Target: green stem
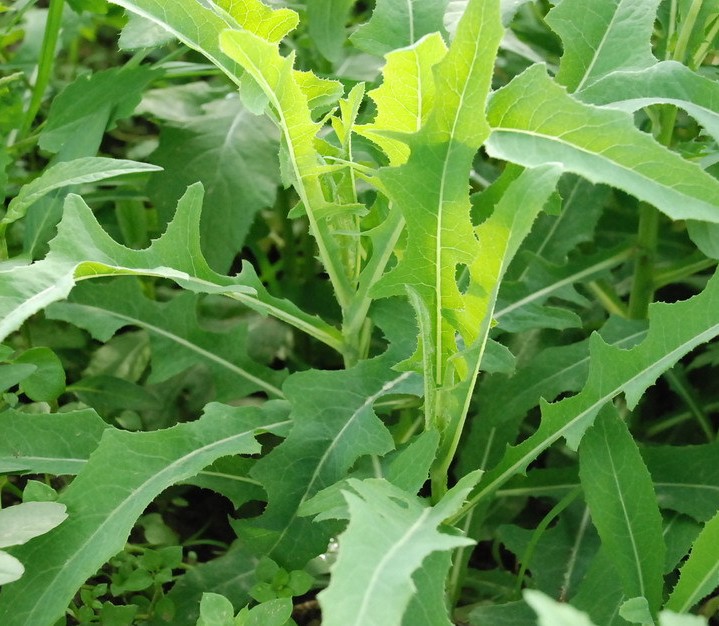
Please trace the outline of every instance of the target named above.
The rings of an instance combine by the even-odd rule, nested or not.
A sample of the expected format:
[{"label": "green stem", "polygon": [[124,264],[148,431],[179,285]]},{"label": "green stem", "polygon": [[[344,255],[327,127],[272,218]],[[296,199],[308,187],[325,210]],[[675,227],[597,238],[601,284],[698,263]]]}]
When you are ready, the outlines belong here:
[{"label": "green stem", "polygon": [[[628,316],[633,319],[647,319],[649,305],[653,300],[656,287],[654,272],[658,239],[659,219],[659,214],[656,208],[643,202],[640,206],[640,213],[637,240],[637,252],[628,309]],[[656,134],[658,142],[667,147],[671,144],[677,113],[676,106],[663,106],[660,111]]]},{"label": "green stem", "polygon": [[29,131],[40,108],[44,94],[50,81],[54,67],[55,53],[61,27],[64,4],[64,0],[50,0],[47,18],[37,71],[37,76],[28,108],[19,133],[19,138],[24,137]]},{"label": "green stem", "polygon": [[689,40],[694,30],[698,16],[702,6],[703,0],[693,0],[692,4],[689,9],[683,22],[682,26],[672,58],[676,61],[683,63],[685,62]]}]

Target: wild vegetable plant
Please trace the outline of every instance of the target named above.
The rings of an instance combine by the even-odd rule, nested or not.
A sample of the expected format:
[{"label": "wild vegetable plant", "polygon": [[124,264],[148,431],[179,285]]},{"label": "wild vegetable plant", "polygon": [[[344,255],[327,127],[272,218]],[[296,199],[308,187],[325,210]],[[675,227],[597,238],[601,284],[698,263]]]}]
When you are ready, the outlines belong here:
[{"label": "wild vegetable plant", "polygon": [[[716,178],[719,100],[715,68],[719,2],[691,0],[563,0],[552,7],[523,0],[378,0],[372,9],[350,0],[310,0],[306,5],[220,0],[73,0],[74,19],[54,0],[45,15],[20,2],[6,21],[5,67],[19,70],[2,78],[5,182],[10,200],[0,226],[5,261],[0,268],[3,406],[0,469],[8,475],[7,498],[22,498],[26,474],[38,475],[69,516],[57,528],[13,551],[27,572],[0,592],[0,616],[5,626],[67,623],[213,625],[306,623],[302,607],[320,608],[323,626],[482,624],[695,624],[718,610],[709,596],[719,586],[716,343],[719,327],[719,183]],[[116,27],[123,13],[129,14],[119,45],[134,52],[114,67],[77,74],[47,103],[61,26],[85,19]],[[17,28],[46,17],[36,75],[21,64],[29,45]],[[200,487],[228,497],[231,516],[198,505]],[[219,518],[233,539],[220,542],[208,528]],[[194,532],[181,529],[197,513],[209,521]],[[67,52],[70,65],[79,63],[79,33]],[[218,550],[200,557],[195,548],[205,542]]]}]

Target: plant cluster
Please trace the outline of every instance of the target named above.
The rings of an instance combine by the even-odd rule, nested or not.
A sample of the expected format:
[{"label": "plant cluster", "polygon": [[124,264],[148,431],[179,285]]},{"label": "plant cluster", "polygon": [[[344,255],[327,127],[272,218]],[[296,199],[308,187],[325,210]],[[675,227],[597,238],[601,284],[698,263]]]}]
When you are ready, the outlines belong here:
[{"label": "plant cluster", "polygon": [[719,257],[719,0],[306,0],[19,0],[0,9],[0,189],[7,200],[0,222],[0,585],[0,622],[5,626],[254,626],[406,626],[493,625],[698,626],[719,613],[719,472],[718,413]]}]

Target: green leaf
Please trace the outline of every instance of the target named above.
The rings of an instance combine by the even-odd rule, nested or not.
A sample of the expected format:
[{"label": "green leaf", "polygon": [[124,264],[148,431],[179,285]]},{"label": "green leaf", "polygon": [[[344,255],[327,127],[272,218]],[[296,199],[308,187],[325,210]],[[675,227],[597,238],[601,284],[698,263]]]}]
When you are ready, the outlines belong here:
[{"label": "green leaf", "polygon": [[278,135],[274,126],[267,118],[254,116],[241,103],[239,97],[216,100],[203,105],[197,115],[181,123],[164,125],[161,131],[159,148],[148,158],[154,163],[164,168],[164,172],[151,178],[147,190],[157,209],[161,219],[169,220],[179,199],[189,184],[202,182],[206,195],[205,202],[213,209],[204,213],[201,222],[201,240],[203,250],[210,266],[222,272],[227,270],[240,249],[257,212],[262,208],[273,205],[280,180],[277,153],[279,148]]},{"label": "green leaf", "polygon": [[323,211],[336,209],[336,205],[325,199],[320,178],[321,158],[316,148],[315,137],[321,125],[312,119],[308,93],[314,93],[320,84],[322,93],[330,92],[339,84],[335,81],[322,81],[313,74],[294,70],[295,53],[283,58],[277,46],[249,32],[225,30],[221,35],[220,44],[223,50],[241,65],[270,103],[283,138],[283,157],[288,182],[294,185],[308,218],[311,232],[315,238],[319,249],[319,256],[329,276],[338,301],[343,308],[349,303],[351,296],[350,282],[342,264],[342,253],[337,241],[330,233],[327,221],[319,217]]},{"label": "green leaf", "polygon": [[640,450],[653,478],[658,499],[661,506],[690,516],[699,521],[709,521],[719,509],[719,468],[714,462],[719,452],[719,443],[693,446],[647,446]]},{"label": "green leaf", "polygon": [[631,112],[655,104],[671,104],[686,110],[715,140],[719,141],[719,84],[691,70],[683,64],[671,61],[664,61],[642,70],[612,72],[588,88],[577,94],[583,101]]},{"label": "green leaf", "polygon": [[22,581],[4,590],[0,598],[0,615],[7,626],[18,626],[31,623],[40,626],[50,626],[60,617],[77,589],[109,558],[122,549],[136,520],[151,501],[167,487],[196,473],[219,457],[231,454],[254,454],[261,449],[254,437],[260,430],[274,428],[278,424],[267,424],[267,417],[261,410],[251,407],[233,408],[211,403],[201,419],[162,431],[135,433],[111,429],[105,432],[99,446],[84,469],[64,492],[59,500],[67,507],[69,519],[55,531],[16,552],[27,568]]},{"label": "green leaf", "polygon": [[275,598],[252,608],[249,613],[247,620],[242,623],[242,626],[284,626],[291,617],[293,608],[291,598]]},{"label": "green leaf", "polygon": [[200,616],[197,622],[197,626],[233,626],[234,620],[234,609],[232,604],[228,599],[221,595],[214,593],[204,593],[200,602]]},{"label": "green leaf", "polygon": [[673,590],[665,606],[666,609],[680,613],[688,612],[695,605],[719,586],[719,562],[716,557],[716,548],[719,543],[719,513],[709,520],[706,524],[694,543],[689,557],[680,570],[679,581]]},{"label": "green leaf", "polygon": [[65,390],[65,373],[62,363],[57,355],[50,348],[36,347],[25,351],[13,361],[18,364],[34,365],[36,369],[31,374],[20,381],[20,391],[36,402],[51,402],[57,399]]},{"label": "green leaf", "polygon": [[448,552],[434,552],[424,559],[421,565],[412,576],[412,580],[415,590],[404,614],[402,622],[402,626],[451,626],[455,623],[450,621],[446,595],[446,581],[452,562],[452,554]]},{"label": "green leaf", "polygon": [[33,204],[54,190],[85,183],[92,183],[132,173],[160,171],[160,167],[140,162],[100,157],[87,157],[58,163],[48,168],[37,178],[21,188],[18,194],[9,202],[7,214],[0,220],[0,225],[7,225],[23,217]]},{"label": "green leaf", "polygon": [[592,84],[614,70],[643,69],[655,63],[650,44],[659,0],[609,0],[601,2],[590,0],[562,0],[546,17],[547,22],[562,38],[564,50],[557,79],[571,91],[577,91]]},{"label": "green leaf", "polygon": [[541,626],[595,626],[586,614],[579,611],[570,605],[559,602],[540,592],[532,590],[525,590],[523,595],[526,601],[537,614],[539,618],[538,625]]},{"label": "green leaf", "polygon": [[313,316],[304,314],[292,304],[269,295],[250,266],[246,264],[239,276],[231,278],[212,272],[200,251],[199,226],[203,193],[201,185],[197,184],[190,187],[180,201],[174,218],[163,235],[146,250],[131,250],[117,243],[102,229],[89,208],[78,196],[70,196],[66,202],[65,211],[49,254],[45,259],[28,266],[16,266],[12,261],[0,265],[0,339],[15,330],[31,315],[52,303],[65,298],[78,280],[111,275],[148,275],[169,278],[188,290],[209,293],[224,293],[265,314],[270,314],[298,327],[334,347],[341,347],[338,331]]},{"label": "green leaf", "polygon": [[[590,339],[590,368],[587,382],[580,393],[553,404],[542,402],[542,421],[537,431],[520,444],[509,448],[498,465],[488,473],[477,494],[473,496],[470,506],[482,500],[512,476],[525,471],[528,464],[561,437],[566,437],[570,447],[576,447],[587,427],[591,424],[601,407],[623,391],[629,408],[633,409],[646,389],[653,384],[659,375],[671,367],[685,354],[719,334],[719,274],[712,277],[702,293],[688,300],[671,304],[657,303],[651,305],[649,333],[643,342],[627,351],[607,344],[595,332]],[[681,319],[683,324],[677,324],[676,319]]]},{"label": "green leaf", "polygon": [[[412,574],[420,567],[424,559],[433,552],[446,551],[473,543],[471,539],[439,531],[439,527],[445,519],[457,510],[479,477],[478,472],[465,477],[434,507],[427,507],[415,497],[382,480],[349,481],[350,490],[343,493],[349,507],[349,524],[346,531],[339,537],[340,549],[337,561],[333,569],[329,587],[318,595],[323,613],[323,623],[327,626],[400,626],[404,612],[413,594]],[[377,535],[376,528],[382,528],[382,533]]]},{"label": "green leaf", "polygon": [[593,425],[586,433],[579,448],[580,477],[586,500],[591,512],[592,520],[598,531],[608,555],[612,560],[623,583],[623,591],[628,598],[645,597],[652,614],[656,614],[662,602],[663,580],[662,575],[666,548],[662,536],[662,523],[649,472],[629,431],[614,408],[610,408],[599,413]]},{"label": "green leaf", "polygon": [[36,366],[32,364],[16,364],[0,364],[0,391],[5,391],[14,386],[37,370]]},{"label": "green leaf", "polygon": [[443,18],[447,0],[407,0],[403,2],[392,0],[378,0],[372,16],[368,22],[357,29],[350,39],[357,48],[380,57],[394,50],[415,44],[424,35],[438,31],[444,31]]},{"label": "green leaf", "polygon": [[62,319],[87,330],[98,340],[105,342],[119,330],[130,325],[145,329],[150,337],[152,353],[152,372],[148,380],[150,384],[162,382],[191,367],[202,364],[211,372],[215,385],[216,399],[221,402],[240,399],[256,391],[262,391],[275,398],[283,397],[280,387],[285,374],[255,362],[247,354],[248,322],[239,322],[230,332],[212,332],[201,327],[197,318],[198,298],[197,294],[183,293],[164,305],[144,297],[138,282],[130,278],[124,278],[108,284],[88,284],[79,286],[67,302],[54,304],[48,311],[50,319]]},{"label": "green leaf", "polygon": [[[111,2],[152,21],[165,29],[187,46],[201,53],[232,80],[239,84],[242,69],[221,51],[219,44],[219,34],[229,27],[238,26],[236,21],[220,14],[206,5],[193,0],[178,0],[168,3],[163,0],[110,0]],[[258,4],[259,0],[253,1],[253,5]]]},{"label": "green leaf", "polygon": [[15,505],[0,509],[0,548],[11,546],[23,545],[30,540],[48,532],[68,518],[65,505],[53,502],[24,502]]},{"label": "green leaf", "polygon": [[75,475],[82,469],[90,455],[97,447],[103,432],[110,427],[91,408],[78,411],[51,415],[41,414],[35,415],[8,410],[0,414],[0,429],[3,433],[3,437],[0,441],[0,473],[26,471],[37,474]]},{"label": "green leaf", "polygon": [[719,222],[719,183],[695,164],[687,161],[658,144],[649,136],[634,127],[631,116],[617,111],[597,108],[578,102],[550,79],[541,64],[532,67],[494,94],[488,109],[488,119],[493,131],[485,147],[493,157],[505,159],[531,168],[549,162],[560,163],[563,169],[580,175],[593,182],[610,184],[654,205],[672,219],[692,219]]},{"label": "green leaf", "polygon": [[65,88],[53,99],[46,123],[39,136],[39,147],[54,153],[60,152],[67,159],[93,155],[98,151],[104,131],[113,129],[117,120],[129,117],[139,103],[143,93],[150,83],[162,75],[163,71],[144,66],[115,68],[90,74],[82,74]]},{"label": "green leaf", "polygon": [[278,43],[291,31],[297,26],[299,18],[296,12],[287,8],[272,9],[260,0],[219,0],[215,3],[228,12],[241,27],[272,43]]},{"label": "green leaf", "polygon": [[[459,324],[461,332],[474,325],[474,333],[479,334],[475,317],[482,318],[483,310],[473,317],[456,281],[456,266],[474,264],[480,256],[480,246],[470,219],[470,206],[467,194],[467,182],[475,153],[488,134],[488,129],[478,112],[484,109],[490,85],[492,67],[488,60],[494,58],[501,35],[498,1],[471,3],[465,14],[452,47],[436,68],[435,106],[421,130],[407,139],[411,152],[407,162],[399,166],[380,170],[379,177],[391,200],[399,206],[407,223],[407,249],[397,265],[376,284],[370,293],[377,297],[406,294],[408,287],[415,293],[420,319],[426,312],[427,322],[419,355],[426,362],[425,379],[427,384],[439,387],[444,382],[446,361],[456,350],[455,334]],[[454,325],[444,318],[443,311],[454,311]],[[474,337],[465,335],[465,345],[472,345]],[[429,403],[431,393],[425,391]]]},{"label": "green leaf", "polygon": [[[284,383],[283,390],[292,407],[291,418],[294,426],[285,441],[259,460],[250,475],[262,483],[268,495],[268,504],[264,514],[249,524],[242,521],[234,523],[235,530],[252,538],[252,545],[259,552],[270,555],[287,568],[300,568],[311,558],[325,551],[328,541],[327,528],[297,514],[299,507],[313,495],[344,478],[353,464],[363,455],[383,455],[395,447],[390,433],[374,412],[373,403],[389,393],[417,393],[418,381],[416,375],[409,372],[399,373],[390,369],[407,350],[396,346],[382,356],[364,361],[345,371],[310,371],[293,374]],[[396,317],[407,323],[406,314]]]},{"label": "green leaf", "polygon": [[333,62],[340,60],[343,46],[346,38],[345,28],[354,0],[311,0],[307,5],[307,17],[309,34],[317,47],[324,57]]}]

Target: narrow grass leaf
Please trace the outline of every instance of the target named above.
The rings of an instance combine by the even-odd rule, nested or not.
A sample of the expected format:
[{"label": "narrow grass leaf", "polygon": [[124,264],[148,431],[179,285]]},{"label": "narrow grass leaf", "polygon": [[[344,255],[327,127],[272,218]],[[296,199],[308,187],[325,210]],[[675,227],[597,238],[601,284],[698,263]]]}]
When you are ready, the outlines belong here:
[{"label": "narrow grass leaf", "polygon": [[629,598],[644,597],[648,603],[649,609],[655,615],[662,602],[664,554],[666,550],[662,535],[662,523],[650,476],[632,436],[614,408],[609,407],[599,413],[593,425],[586,433],[579,448],[580,478],[588,506],[602,542],[622,581],[624,594]]},{"label": "narrow grass leaf", "polygon": [[439,530],[444,519],[456,512],[479,477],[479,472],[464,477],[435,507],[428,507],[413,495],[407,493],[382,480],[349,481],[349,489],[343,493],[349,507],[349,524],[346,531],[339,537],[340,549],[329,587],[318,595],[323,611],[323,623],[327,626],[401,626],[404,612],[415,590],[411,577],[429,554],[473,544],[471,539]]},{"label": "narrow grass leaf", "polygon": [[78,588],[108,559],[122,549],[136,520],[151,501],[170,485],[194,475],[219,457],[234,454],[254,454],[261,450],[254,436],[264,427],[272,428],[261,410],[251,407],[234,408],[209,404],[202,419],[160,431],[136,433],[111,429],[105,432],[99,446],[84,469],[62,495],[59,501],[67,507],[69,518],[60,527],[15,552],[27,569],[20,582],[4,589],[0,597],[0,617],[6,626],[51,626],[62,614]]},{"label": "narrow grass leaf", "polygon": [[494,94],[489,104],[488,117],[492,133],[485,146],[491,155],[530,167],[550,162],[559,163],[563,169],[580,175],[593,182],[610,184],[652,204],[673,220],[692,219],[719,222],[719,183],[696,164],[689,162],[660,145],[649,136],[636,128],[630,115],[619,111],[599,108],[581,103],[570,96],[548,76],[541,65],[536,64]]},{"label": "narrow grass leaf", "polygon": [[717,556],[717,546],[719,546],[719,513],[706,523],[693,545],[688,559],[681,567],[679,580],[672,592],[665,606],[667,610],[682,613],[688,612],[691,608],[716,589],[719,585],[719,560]]}]

